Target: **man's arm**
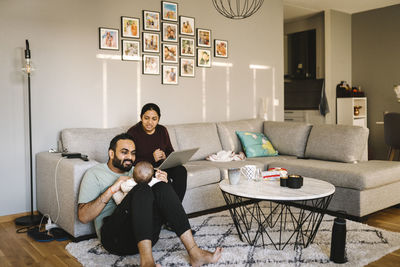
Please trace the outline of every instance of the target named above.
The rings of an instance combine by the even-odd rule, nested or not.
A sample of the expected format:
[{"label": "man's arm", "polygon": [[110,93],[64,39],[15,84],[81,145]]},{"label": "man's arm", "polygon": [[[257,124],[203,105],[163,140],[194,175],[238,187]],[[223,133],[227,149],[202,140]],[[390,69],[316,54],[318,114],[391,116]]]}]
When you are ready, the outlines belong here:
[{"label": "man's arm", "polygon": [[92,201],[87,203],[82,203],[78,204],[78,216],[79,220],[83,223],[87,223],[93,220],[99,215],[106,205],[111,198],[114,193],[120,190],[121,184],[125,181],[131,177],[126,176],[122,176],[118,178],[116,182],[105,191],[98,197]]}]

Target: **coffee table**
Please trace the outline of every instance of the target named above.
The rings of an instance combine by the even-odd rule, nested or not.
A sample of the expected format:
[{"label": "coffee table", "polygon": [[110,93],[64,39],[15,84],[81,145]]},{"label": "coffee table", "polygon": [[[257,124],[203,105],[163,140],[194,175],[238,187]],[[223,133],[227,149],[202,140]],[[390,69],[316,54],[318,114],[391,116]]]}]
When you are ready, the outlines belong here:
[{"label": "coffee table", "polygon": [[240,238],[243,242],[243,236],[250,245],[255,245],[261,239],[263,247],[271,244],[278,250],[282,250],[289,244],[306,247],[312,242],[317,232],[324,215],[335,191],[335,187],[330,183],[316,179],[310,178],[304,178],[303,186],[299,189],[292,189],[280,186],[279,181],[250,181],[241,177],[240,183],[236,185],[231,185],[228,179],[222,180],[219,185]]}]

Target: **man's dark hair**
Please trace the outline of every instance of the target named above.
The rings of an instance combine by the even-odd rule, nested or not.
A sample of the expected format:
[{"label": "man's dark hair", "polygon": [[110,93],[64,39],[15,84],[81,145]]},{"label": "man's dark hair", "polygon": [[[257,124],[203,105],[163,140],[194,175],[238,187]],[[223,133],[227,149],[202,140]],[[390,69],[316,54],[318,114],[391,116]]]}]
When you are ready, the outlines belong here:
[{"label": "man's dark hair", "polygon": [[134,142],[134,140],[132,136],[126,133],[121,133],[113,138],[110,143],[109,150],[114,150],[112,151],[116,152],[116,146],[118,141],[121,140],[130,140]]},{"label": "man's dark hair", "polygon": [[160,109],[157,104],[152,103],[148,103],[146,104],[142,107],[142,108],[141,112],[140,117],[142,117],[146,111],[150,110],[154,110],[157,114],[160,119],[161,116]]}]

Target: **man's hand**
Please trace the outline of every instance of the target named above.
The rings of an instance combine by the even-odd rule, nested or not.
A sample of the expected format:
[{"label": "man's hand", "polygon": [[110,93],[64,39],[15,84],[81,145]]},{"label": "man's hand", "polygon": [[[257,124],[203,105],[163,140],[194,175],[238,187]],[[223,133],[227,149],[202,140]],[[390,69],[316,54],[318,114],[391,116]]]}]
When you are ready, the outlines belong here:
[{"label": "man's hand", "polygon": [[155,162],[157,162],[166,158],[165,152],[160,149],[156,149],[153,153],[153,155]]},{"label": "man's hand", "polygon": [[111,191],[115,193],[116,192],[120,190],[121,188],[121,184],[127,180],[131,178],[132,177],[126,176],[120,176],[114,183],[111,187]]},{"label": "man's hand", "polygon": [[156,179],[157,179],[163,182],[168,183],[167,174],[166,172],[159,170],[157,170],[155,174]]}]

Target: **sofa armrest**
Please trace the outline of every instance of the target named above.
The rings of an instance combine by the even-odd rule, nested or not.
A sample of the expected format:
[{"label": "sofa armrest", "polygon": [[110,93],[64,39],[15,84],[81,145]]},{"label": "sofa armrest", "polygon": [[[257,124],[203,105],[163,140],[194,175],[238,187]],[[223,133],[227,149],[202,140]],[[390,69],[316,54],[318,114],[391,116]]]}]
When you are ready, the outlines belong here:
[{"label": "sofa armrest", "polygon": [[[86,170],[99,163],[93,160],[85,161],[78,159],[72,159],[62,158],[60,153],[39,152],[36,156],[36,180],[37,202],[37,210],[43,214],[48,214],[55,223],[74,237],[95,233],[93,223],[83,224],[78,220],[77,211],[77,205],[80,183]],[[57,200],[58,193],[58,202]]]}]

